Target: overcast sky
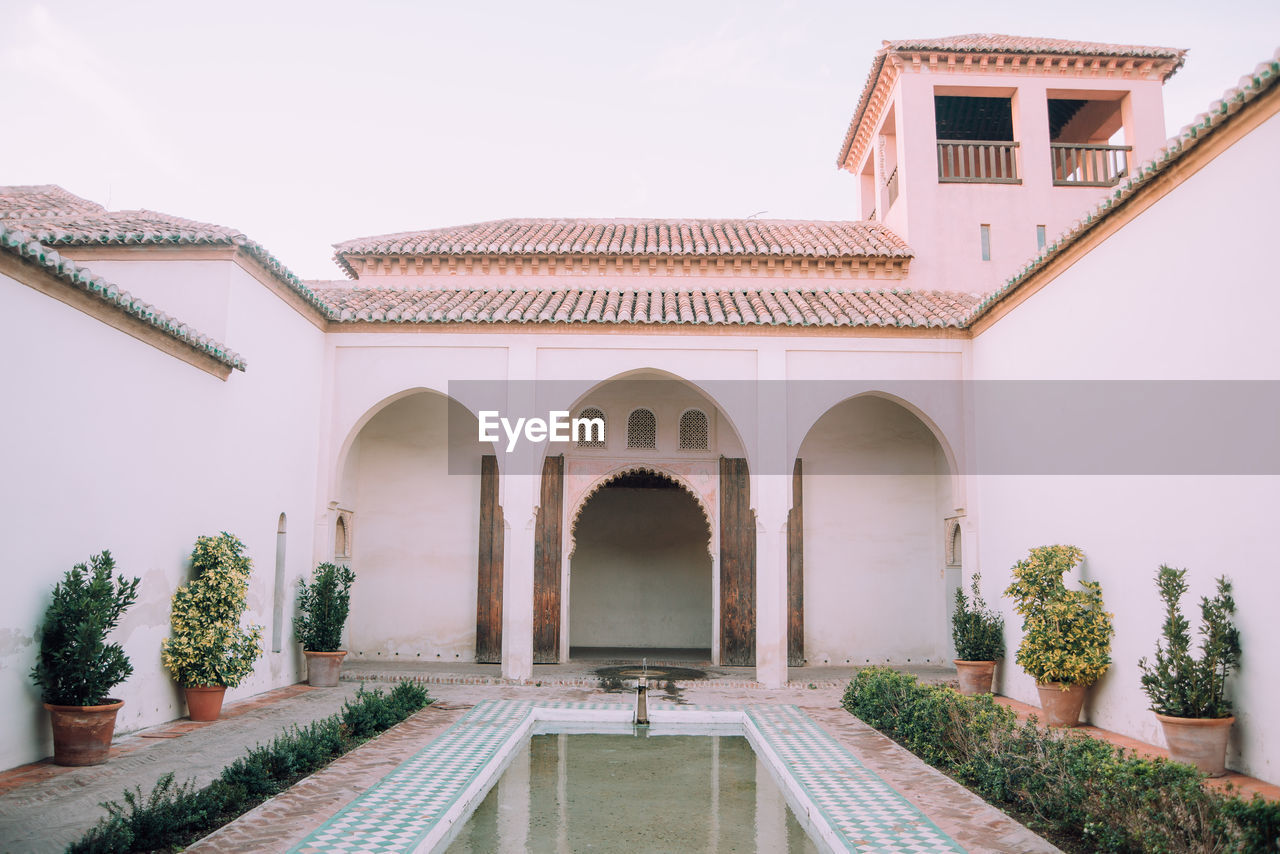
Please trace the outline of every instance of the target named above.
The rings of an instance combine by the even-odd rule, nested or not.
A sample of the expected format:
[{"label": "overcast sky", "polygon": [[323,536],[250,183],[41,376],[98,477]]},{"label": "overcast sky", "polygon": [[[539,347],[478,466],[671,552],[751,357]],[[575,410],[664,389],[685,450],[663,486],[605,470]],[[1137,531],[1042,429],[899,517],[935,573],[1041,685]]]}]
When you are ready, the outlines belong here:
[{"label": "overcast sky", "polygon": [[1190,48],[1189,59],[1165,88],[1167,129],[1172,134],[1280,45],[1280,2],[1269,0],[1037,3],[865,2],[448,2],[36,2],[5,0],[0,55],[4,105],[0,130],[0,184],[54,183],[116,209],[147,208],[240,228],[305,278],[339,278],[329,244],[358,236],[518,216],[855,218],[853,177],[834,168],[835,157],[880,40],[991,32]]}]

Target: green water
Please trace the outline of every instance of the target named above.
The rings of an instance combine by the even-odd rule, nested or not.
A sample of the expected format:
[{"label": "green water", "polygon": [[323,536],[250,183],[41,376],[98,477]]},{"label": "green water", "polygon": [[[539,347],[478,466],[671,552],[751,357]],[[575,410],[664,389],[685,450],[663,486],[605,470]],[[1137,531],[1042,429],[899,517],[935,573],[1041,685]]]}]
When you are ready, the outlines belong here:
[{"label": "green water", "polygon": [[447,852],[637,852],[817,852],[788,806],[768,770],[759,762],[744,736],[656,736],[560,734],[533,736],[473,814]]}]

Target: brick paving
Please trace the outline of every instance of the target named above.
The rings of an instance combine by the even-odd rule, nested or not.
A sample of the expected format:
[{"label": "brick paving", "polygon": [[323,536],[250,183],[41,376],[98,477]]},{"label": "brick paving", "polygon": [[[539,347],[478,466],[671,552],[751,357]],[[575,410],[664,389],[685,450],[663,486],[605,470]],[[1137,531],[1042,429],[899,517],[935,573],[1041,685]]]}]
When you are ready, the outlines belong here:
[{"label": "brick paving", "polygon": [[[485,699],[552,699],[560,701],[620,701],[593,673],[593,664],[538,667],[533,685],[502,684],[497,669],[486,665],[366,665],[344,670],[344,680],[337,689],[312,689],[299,684],[226,706],[221,720],[209,724],[175,721],[117,738],[108,764],[89,768],[63,768],[44,761],[0,773],[0,852],[60,852],[105,814],[99,802],[119,799],[125,789],[140,784],[145,792],[168,770],[204,785],[255,743],[265,742],[295,723],[306,723],[336,712],[360,685],[346,679],[410,679],[426,683],[437,702],[188,849],[193,852],[274,852],[287,849],[451,725],[475,703]],[[709,705],[777,702],[794,704],[969,851],[1016,854],[1057,851],[1053,846],[840,708],[839,702],[850,673],[846,668],[804,668],[788,688],[769,691],[729,668],[704,681],[682,681],[653,691],[654,698]],[[1161,749],[1091,727],[1080,730],[1149,755],[1164,755]],[[1280,788],[1235,774],[1223,779],[1241,790],[1280,798]],[[944,668],[918,667],[923,679],[942,682],[952,676]],[[1038,710],[1005,698],[997,698],[1024,717]]]},{"label": "brick paving", "polygon": [[[234,854],[286,851],[392,769],[424,746],[481,699],[547,699],[566,701],[619,701],[619,695],[583,687],[435,683],[430,690],[439,701],[399,727],[341,757],[325,769],[187,849],[192,854]],[[863,763],[901,793],[969,851],[978,854],[1050,854],[1058,849],[880,734],[846,713],[838,706],[844,686],[807,688],[809,681],[784,689],[741,688],[716,682],[704,682],[680,691],[678,698],[690,703],[713,705],[772,702],[796,704]]]},{"label": "brick paving", "polygon": [[200,724],[183,719],[115,738],[107,764],[78,768],[55,766],[49,759],[0,773],[0,851],[10,854],[61,852],[107,814],[100,803],[120,799],[124,791],[138,785],[147,793],[164,773],[174,771],[179,782],[193,777],[201,787],[212,781],[221,770],[256,744],[267,741],[294,724],[304,724],[335,713],[359,689],[359,684],[345,683],[335,689],[312,689],[304,685],[291,686],[225,705],[220,721]]}]

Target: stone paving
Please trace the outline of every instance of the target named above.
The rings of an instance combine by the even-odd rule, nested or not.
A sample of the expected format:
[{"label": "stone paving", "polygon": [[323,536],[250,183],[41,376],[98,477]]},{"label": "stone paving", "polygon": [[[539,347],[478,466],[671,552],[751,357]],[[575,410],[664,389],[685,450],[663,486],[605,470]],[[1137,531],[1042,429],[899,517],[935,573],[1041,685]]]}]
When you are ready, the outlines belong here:
[{"label": "stone paving", "polygon": [[[553,699],[566,702],[619,701],[619,695],[585,687],[439,684],[430,689],[439,702],[423,710],[401,726],[358,748],[298,785],[187,849],[194,854],[231,854],[235,852],[274,852],[288,849],[446,729],[475,703],[485,699]],[[842,687],[806,688],[808,684],[777,690],[725,687],[713,681],[679,691],[678,700],[701,705],[778,702],[795,704],[857,758],[908,799],[968,851],[993,854],[1037,854],[1058,849],[839,708]]]},{"label": "stone paving", "polygon": [[194,777],[200,787],[212,781],[221,770],[257,743],[265,742],[294,724],[304,724],[333,714],[359,689],[358,683],[344,683],[335,689],[312,689],[299,684],[225,706],[221,720],[211,723],[175,721],[116,738],[107,764],[78,768],[56,766],[47,760],[0,773],[0,851],[10,854],[61,852],[107,814],[100,803],[120,799],[124,791],[138,785],[147,793],[164,773],[174,771],[179,782]]},{"label": "stone paving", "polygon": [[[496,667],[485,665],[360,665],[344,670],[344,681],[337,689],[312,689],[299,684],[227,706],[220,721],[204,725],[180,720],[117,738],[108,764],[91,768],[62,768],[45,761],[0,773],[0,852],[60,852],[105,814],[99,803],[120,798],[124,790],[139,784],[145,792],[168,770],[204,785],[254,744],[264,742],[295,723],[305,723],[335,713],[360,687],[356,679],[412,679],[426,683],[436,702],[396,728],[367,743],[188,849],[194,852],[277,852],[292,846],[450,726],[478,702],[488,699],[541,699],[568,702],[620,702],[631,696],[610,690],[593,674],[593,664],[538,667],[534,685],[501,684]],[[801,708],[812,720],[970,852],[1054,852],[1058,849],[838,707],[849,673],[847,668],[808,668],[794,673],[791,687],[767,690],[747,678],[751,671],[714,671],[710,680],[655,685],[652,698],[705,705],[787,703]],[[942,667],[915,667],[922,678],[941,681],[954,675]],[[1273,798],[1275,787],[1242,778],[1235,781],[1249,792],[1251,784]],[[1157,747],[1124,744],[1158,754]]]}]

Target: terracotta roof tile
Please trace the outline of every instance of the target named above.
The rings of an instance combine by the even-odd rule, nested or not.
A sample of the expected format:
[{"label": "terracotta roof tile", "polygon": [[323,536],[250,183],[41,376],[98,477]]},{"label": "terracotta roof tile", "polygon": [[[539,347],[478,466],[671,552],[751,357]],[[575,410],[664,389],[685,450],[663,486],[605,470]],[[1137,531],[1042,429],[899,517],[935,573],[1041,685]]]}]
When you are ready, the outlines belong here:
[{"label": "terracotta roof tile", "polygon": [[1058,255],[1122,206],[1188,152],[1225,124],[1246,105],[1275,86],[1280,79],[1280,49],[1271,59],[1258,65],[1252,73],[1240,79],[1237,86],[1228,90],[1203,113],[1186,126],[1148,161],[1144,163],[1089,212],[1077,220],[999,288],[983,298],[964,325],[969,325],[1018,288]]},{"label": "terracotta roof tile", "polygon": [[56,185],[13,185],[0,187],[0,220],[16,220],[57,216],[100,213],[106,211],[101,205],[74,195]]},{"label": "terracotta roof tile", "polygon": [[53,184],[33,187],[0,187],[0,216],[20,217],[22,227],[31,231],[36,240],[48,246],[130,245],[145,246],[226,246],[240,248],[279,281],[297,293],[316,310],[326,315],[327,308],[287,267],[262,246],[233,228],[190,220],[149,210],[109,211],[97,204],[77,197]]},{"label": "terracotta roof tile", "polygon": [[464,225],[359,238],[335,244],[335,260],[353,276],[349,256],[580,255],[590,256],[801,257],[847,258],[856,257],[910,258],[912,253],[904,241],[880,223],[853,221],[731,220],[694,219],[506,219]]},{"label": "terracotta roof tile", "polygon": [[931,327],[960,328],[980,299],[978,295],[939,291],[885,290],[843,291],[790,290],[761,288],[627,289],[556,287],[521,290],[490,288],[469,289],[325,288],[316,282],[316,293],[331,306],[339,322],[452,323],[670,324],[730,326],[816,326]]},{"label": "terracotta roof tile", "polygon": [[13,254],[43,268],[68,286],[84,292],[121,311],[138,319],[191,348],[207,355],[226,366],[242,371],[246,370],[246,362],[241,356],[217,341],[132,295],[38,242],[32,233],[13,227],[12,223],[0,222],[0,250]]},{"label": "terracotta roof tile", "polygon": [[895,40],[884,43],[887,51],[921,51],[1038,54],[1069,56],[1084,56],[1171,59],[1181,65],[1185,57],[1186,50],[1163,47],[1095,42],[1052,38],[1019,36],[989,33],[975,33],[935,38]]},{"label": "terracotta roof tile", "polygon": [[969,54],[1127,58],[1158,60],[1170,63],[1164,73],[1165,81],[1185,63],[1186,50],[1181,49],[987,33],[975,33],[947,37],[885,41],[875,56],[836,161],[837,168],[844,167],[888,54],[925,52]]}]

